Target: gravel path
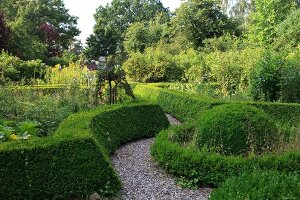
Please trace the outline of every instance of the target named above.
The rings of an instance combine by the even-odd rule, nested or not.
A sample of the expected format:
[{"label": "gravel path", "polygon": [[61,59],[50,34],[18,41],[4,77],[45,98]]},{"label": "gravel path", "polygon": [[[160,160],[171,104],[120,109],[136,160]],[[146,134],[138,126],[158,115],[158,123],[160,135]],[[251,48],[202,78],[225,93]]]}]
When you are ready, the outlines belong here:
[{"label": "gravel path", "polygon": [[[136,142],[130,143],[118,149],[112,158],[112,162],[122,181],[123,185],[121,193],[122,199],[129,200],[201,200],[208,199],[211,189],[207,188],[203,188],[195,191],[181,188],[177,186],[174,180],[162,170],[157,167],[151,159],[150,152],[150,147],[153,142],[153,139],[147,139]],[[171,124],[180,124],[180,122],[169,115],[167,116]]]}]

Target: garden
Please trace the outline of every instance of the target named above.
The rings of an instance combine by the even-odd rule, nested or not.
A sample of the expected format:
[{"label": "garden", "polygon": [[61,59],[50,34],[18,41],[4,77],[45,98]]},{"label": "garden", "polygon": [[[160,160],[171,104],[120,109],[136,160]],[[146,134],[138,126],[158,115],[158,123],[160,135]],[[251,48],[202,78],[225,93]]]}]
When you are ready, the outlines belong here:
[{"label": "garden", "polygon": [[236,0],[232,1],[204,0],[186,0],[175,11],[171,11],[159,0],[135,1],[127,0],[112,0],[109,4],[99,6],[94,15],[96,23],[84,46],[75,38],[80,32],[77,26],[77,17],[70,14],[63,0],[39,1],[0,1],[0,199],[75,199],[195,199],[228,200],[300,199],[300,15],[300,2],[296,0]]}]

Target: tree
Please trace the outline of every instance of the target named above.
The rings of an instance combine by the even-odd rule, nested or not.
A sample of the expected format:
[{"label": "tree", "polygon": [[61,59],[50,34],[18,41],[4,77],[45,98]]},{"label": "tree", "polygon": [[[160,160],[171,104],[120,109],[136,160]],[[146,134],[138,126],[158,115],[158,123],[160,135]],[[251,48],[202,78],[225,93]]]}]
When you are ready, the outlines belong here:
[{"label": "tree", "polygon": [[165,19],[163,15],[158,15],[158,16],[151,20],[146,22],[137,22],[131,25],[127,30],[125,35],[124,44],[125,51],[128,53],[133,52],[144,52],[145,48],[150,47],[156,45],[160,41],[168,42],[169,39],[170,41],[169,19]]},{"label": "tree", "polygon": [[176,16],[173,23],[176,28],[176,32],[182,33],[183,36],[193,43],[196,48],[203,46],[203,40],[207,38],[219,37],[225,33],[229,33],[235,35],[241,35],[237,22],[232,19],[227,17],[221,10],[216,1],[212,0],[188,0],[187,2],[183,3],[180,7],[176,12]]},{"label": "tree", "polygon": [[255,12],[252,13],[250,17],[249,36],[250,41],[264,45],[268,45],[274,42],[276,35],[276,28],[280,23],[284,21],[291,12],[296,9],[298,5],[298,1],[296,0],[255,0]]},{"label": "tree", "polygon": [[[94,33],[87,39],[87,47],[85,51],[86,56],[91,59],[96,59],[101,55],[105,56],[110,55],[124,55],[124,50],[123,43],[125,36],[126,31],[129,26],[136,22],[148,21],[156,16],[161,13],[168,17],[170,12],[162,6],[164,5],[158,0],[113,0],[110,5],[106,5],[105,7],[101,6],[98,8],[96,14],[94,15],[96,22],[94,29]],[[120,59],[122,60],[122,56]]]},{"label": "tree", "polygon": [[10,34],[10,30],[8,26],[7,28],[6,22],[5,24],[4,14],[0,12],[0,51],[4,49],[5,51],[7,48],[7,46]]},{"label": "tree", "polygon": [[[0,9],[7,15],[7,23],[11,28],[11,39],[8,48],[9,52],[21,58],[26,60],[38,58],[45,60],[50,56],[54,56],[53,49],[58,50],[61,52],[67,48],[74,37],[80,33],[76,26],[77,22],[77,18],[68,14],[68,10],[64,6],[63,0],[3,0],[0,5]],[[52,38],[49,38],[52,33]],[[55,41],[53,38],[55,34]]]},{"label": "tree", "polygon": [[281,23],[276,27],[276,39],[274,43],[274,46],[279,49],[286,47],[290,48],[291,47],[298,47],[296,46],[300,44],[300,9],[298,9],[291,13],[290,13],[288,17]]}]

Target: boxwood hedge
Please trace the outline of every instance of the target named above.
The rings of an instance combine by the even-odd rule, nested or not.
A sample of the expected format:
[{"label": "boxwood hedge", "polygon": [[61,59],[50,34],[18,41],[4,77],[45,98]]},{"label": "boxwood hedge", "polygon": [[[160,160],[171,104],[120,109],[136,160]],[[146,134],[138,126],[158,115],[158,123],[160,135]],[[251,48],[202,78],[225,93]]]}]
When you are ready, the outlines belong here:
[{"label": "boxwood hedge", "polygon": [[300,123],[300,104],[275,103],[259,102],[244,102],[222,101],[215,99],[195,94],[191,94],[184,92],[180,92],[160,87],[160,84],[137,84],[134,89],[135,94],[143,99],[149,100],[153,102],[157,103],[167,112],[171,113],[179,119],[183,121],[187,121],[193,119],[197,119],[197,116],[201,115],[204,110],[210,109],[215,106],[223,104],[247,104],[259,108],[263,110],[273,118],[277,123],[284,124],[288,126],[298,126]]},{"label": "boxwood hedge", "polygon": [[0,143],[0,195],[1,199],[10,199],[14,200],[25,199],[84,199],[93,192],[97,192],[104,196],[109,196],[115,194],[119,191],[121,184],[119,179],[111,165],[108,152],[112,152],[120,145],[126,142],[136,139],[153,136],[163,129],[168,127],[168,122],[163,112],[159,106],[147,104],[134,104],[123,106],[114,106],[102,107],[88,112],[84,112],[72,115],[62,122],[54,135],[47,138],[38,138],[26,141]]},{"label": "boxwood hedge", "polygon": [[[172,136],[172,129],[161,132],[156,138],[151,150],[152,155],[157,162],[170,173],[174,175],[198,186],[207,185],[214,186],[218,186],[224,182],[228,177],[235,176],[247,171],[253,171],[258,169],[265,170],[275,170],[283,172],[293,172],[300,175],[300,151],[296,150],[276,155],[271,153],[257,156],[254,155],[246,157],[240,156],[227,156],[214,153],[204,149],[199,149],[182,145],[188,142],[194,138],[187,137],[183,129],[183,135],[178,133],[178,129]],[[291,126],[300,126],[300,104],[269,103],[253,102],[242,102],[222,101],[205,97],[198,95],[175,91],[159,87],[159,84],[152,84],[142,85],[136,85],[134,90],[135,94],[143,99],[158,103],[165,111],[170,113],[181,120],[195,125],[195,121],[207,110],[222,104],[251,105],[264,110],[277,124]],[[186,126],[190,129],[196,126]]]},{"label": "boxwood hedge", "polygon": [[195,184],[195,186],[218,186],[224,182],[229,177],[238,175],[246,171],[251,171],[259,169],[264,170],[276,170],[284,172],[295,172],[296,174],[300,174],[300,151],[291,151],[280,155],[270,154],[266,154],[258,156],[251,156],[247,157],[237,156],[227,156],[207,151],[194,148],[187,148],[177,143],[171,142],[169,139],[169,132],[173,130],[171,129],[163,131],[156,136],[155,141],[151,149],[151,154],[158,163],[171,174],[184,179]]},{"label": "boxwood hedge", "polygon": [[249,199],[262,200],[295,199],[299,199],[300,195],[300,176],[291,174],[281,173],[277,171],[257,171],[253,172],[247,172],[238,177],[233,177],[229,179],[219,188],[213,191],[210,200],[233,200],[242,200]]}]

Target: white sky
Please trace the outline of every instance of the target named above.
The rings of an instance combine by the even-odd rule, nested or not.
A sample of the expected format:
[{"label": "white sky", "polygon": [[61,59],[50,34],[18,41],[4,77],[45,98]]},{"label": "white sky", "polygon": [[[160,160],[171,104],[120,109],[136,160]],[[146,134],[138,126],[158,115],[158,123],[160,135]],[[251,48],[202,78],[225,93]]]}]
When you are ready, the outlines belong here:
[{"label": "white sky", "polygon": [[[80,29],[81,33],[79,37],[77,38],[80,39],[84,44],[87,37],[92,34],[93,30],[93,27],[95,23],[94,18],[93,16],[96,11],[97,8],[101,5],[106,5],[106,4],[111,2],[111,0],[75,0],[77,1],[71,0],[64,0],[65,5],[68,10],[69,8],[69,13],[72,15],[79,17],[78,22],[78,28]],[[181,2],[181,0],[161,0],[164,6],[170,8],[171,11],[173,11],[180,6]]]}]

